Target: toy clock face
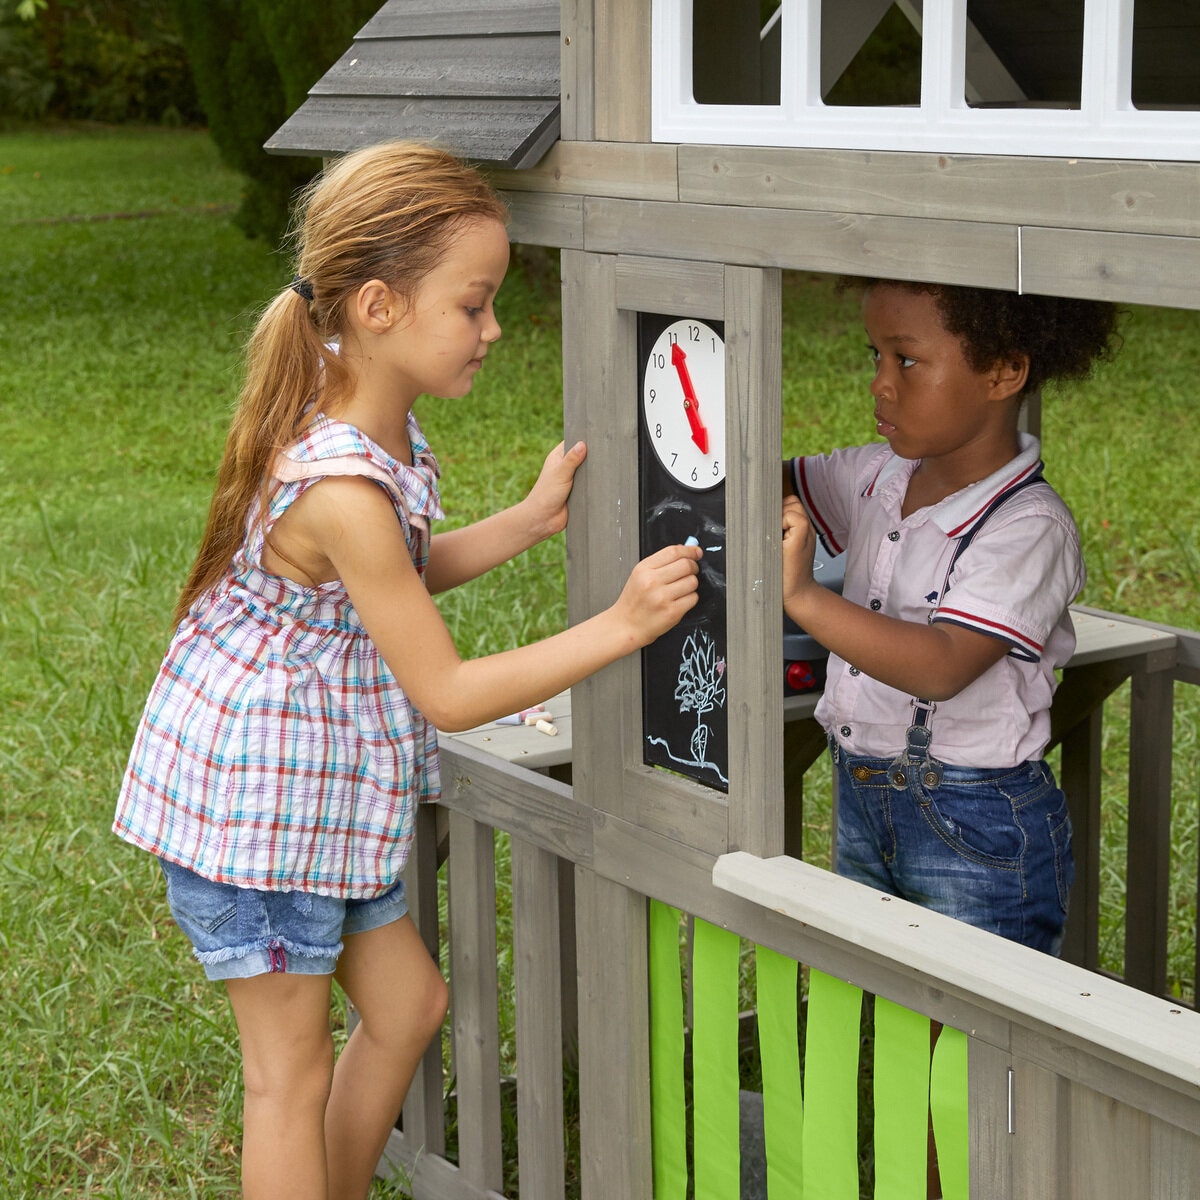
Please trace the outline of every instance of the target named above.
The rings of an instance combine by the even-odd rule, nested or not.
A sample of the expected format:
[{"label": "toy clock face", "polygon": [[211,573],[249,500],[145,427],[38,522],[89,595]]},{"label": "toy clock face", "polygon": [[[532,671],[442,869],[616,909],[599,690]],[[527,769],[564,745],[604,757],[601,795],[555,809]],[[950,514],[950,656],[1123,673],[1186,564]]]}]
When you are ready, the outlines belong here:
[{"label": "toy clock face", "polygon": [[725,479],[725,350],[723,337],[713,326],[698,318],[683,318],[666,325],[645,353],[641,366],[641,404],[647,441],[664,470],[683,488],[701,492],[717,486]]}]

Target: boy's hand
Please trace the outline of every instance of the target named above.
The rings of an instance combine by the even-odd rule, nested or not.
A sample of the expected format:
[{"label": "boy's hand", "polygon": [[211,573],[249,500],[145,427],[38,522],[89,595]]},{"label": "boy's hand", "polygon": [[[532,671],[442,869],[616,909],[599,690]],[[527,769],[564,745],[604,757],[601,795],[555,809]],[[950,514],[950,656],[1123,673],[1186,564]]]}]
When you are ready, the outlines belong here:
[{"label": "boy's hand", "polygon": [[697,602],[699,562],[702,552],[699,547],[674,545],[666,547],[640,561],[634,568],[613,608],[614,614],[625,622],[638,648],[648,644],[674,626]]},{"label": "boy's hand", "polygon": [[586,457],[586,444],[580,440],[567,452],[561,442],[548,454],[538,477],[523,503],[528,515],[530,527],[538,541],[551,536],[566,528],[568,515],[567,502],[571,492],[575,473]]},{"label": "boy's hand", "polygon": [[789,603],[800,599],[807,588],[815,584],[813,567],[816,548],[816,535],[799,499],[793,495],[784,500],[782,509],[783,555],[783,597],[785,610],[790,612]]}]

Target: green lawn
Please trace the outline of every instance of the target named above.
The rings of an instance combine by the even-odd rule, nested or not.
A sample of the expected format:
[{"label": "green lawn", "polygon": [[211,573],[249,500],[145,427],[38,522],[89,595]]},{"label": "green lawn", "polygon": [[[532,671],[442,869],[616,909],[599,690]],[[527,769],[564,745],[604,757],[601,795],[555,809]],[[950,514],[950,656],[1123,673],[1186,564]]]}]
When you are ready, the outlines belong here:
[{"label": "green lawn", "polygon": [[[239,347],[256,311],[291,275],[286,258],[241,236],[227,221],[240,187],[201,133],[85,128],[0,134],[0,363],[0,712],[0,978],[4,991],[0,1051],[0,1196],[207,1197],[236,1194],[240,1085],[235,1033],[221,989],[207,985],[167,914],[153,862],[108,833],[119,778],[140,708],[166,642],[168,614],[198,537],[237,379]],[[1186,409],[1200,347],[1200,314],[1137,309],[1128,316],[1125,353],[1094,382],[1046,400],[1047,471],[1078,514],[1091,574],[1084,602],[1183,625],[1196,625],[1200,501],[1188,477],[1198,456],[1195,426]],[[522,495],[561,429],[559,289],[553,260],[536,253],[507,282],[497,305],[506,334],[468,399],[418,407],[441,461],[448,519],[464,523]],[[787,276],[785,447],[790,454],[871,437],[867,354],[853,299],[834,295],[826,278]],[[448,598],[443,608],[464,654],[488,652],[553,631],[565,620],[561,539]],[[1198,709],[1191,695],[1180,706],[1173,972],[1186,990],[1194,941]],[[1106,834],[1116,847],[1123,832],[1119,698],[1112,739]],[[1110,953],[1119,954],[1120,856],[1115,849],[1106,912]],[[812,805],[813,846],[828,815]]]}]

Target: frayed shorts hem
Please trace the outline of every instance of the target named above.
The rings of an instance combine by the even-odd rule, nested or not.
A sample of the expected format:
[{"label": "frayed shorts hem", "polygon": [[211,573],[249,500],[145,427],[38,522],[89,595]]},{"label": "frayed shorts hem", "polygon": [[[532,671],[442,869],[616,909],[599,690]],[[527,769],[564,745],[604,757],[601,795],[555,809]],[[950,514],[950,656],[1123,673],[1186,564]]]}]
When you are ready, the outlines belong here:
[{"label": "frayed shorts hem", "polygon": [[168,903],[176,923],[192,943],[193,954],[210,980],[242,979],[270,973],[333,975],[347,936],[370,931],[403,918],[408,912],[402,880],[381,895],[367,899],[343,899],[299,891],[279,892],[240,887],[209,880],[180,865],[159,858],[166,881]]}]

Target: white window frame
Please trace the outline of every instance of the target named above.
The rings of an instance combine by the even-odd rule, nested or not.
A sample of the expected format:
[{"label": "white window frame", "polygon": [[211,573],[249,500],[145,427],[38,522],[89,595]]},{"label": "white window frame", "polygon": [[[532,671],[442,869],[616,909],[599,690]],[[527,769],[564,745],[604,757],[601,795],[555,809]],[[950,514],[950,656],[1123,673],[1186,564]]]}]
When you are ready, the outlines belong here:
[{"label": "white window frame", "polygon": [[1134,0],[1085,0],[1080,108],[1068,110],[1056,108],[970,108],[966,99],[967,0],[924,0],[922,19],[922,71],[920,107],[826,106],[820,95],[820,0],[783,0],[779,105],[700,105],[692,98],[692,0],[652,0],[652,135],[654,142],[1182,161],[1200,161],[1200,111],[1137,110],[1130,99]]}]

